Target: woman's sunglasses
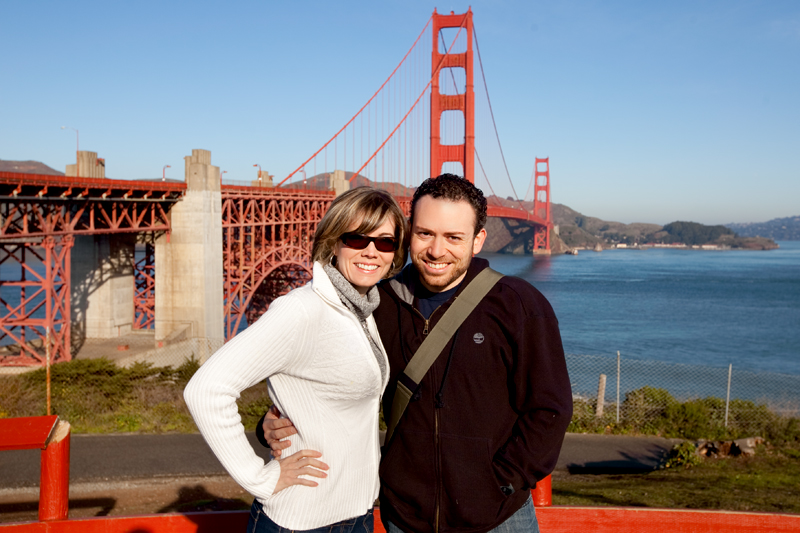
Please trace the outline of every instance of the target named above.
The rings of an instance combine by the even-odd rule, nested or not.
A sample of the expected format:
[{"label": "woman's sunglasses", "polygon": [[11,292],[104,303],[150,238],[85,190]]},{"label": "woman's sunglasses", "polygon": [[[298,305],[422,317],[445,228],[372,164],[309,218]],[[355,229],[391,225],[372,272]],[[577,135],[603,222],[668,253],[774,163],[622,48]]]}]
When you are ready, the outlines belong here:
[{"label": "woman's sunglasses", "polygon": [[372,237],[357,233],[346,233],[341,235],[340,239],[344,245],[352,249],[361,250],[367,248],[371,242],[375,244],[375,248],[381,252],[394,252],[398,249],[398,245],[395,239],[390,237]]}]

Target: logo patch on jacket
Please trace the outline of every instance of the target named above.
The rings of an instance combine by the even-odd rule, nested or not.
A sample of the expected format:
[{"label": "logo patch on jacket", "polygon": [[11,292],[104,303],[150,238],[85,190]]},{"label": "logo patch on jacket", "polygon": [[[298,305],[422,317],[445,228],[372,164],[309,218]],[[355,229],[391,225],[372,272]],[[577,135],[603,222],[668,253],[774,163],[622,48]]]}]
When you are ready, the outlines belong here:
[{"label": "logo patch on jacket", "polygon": [[476,333],[473,335],[473,339],[476,344],[480,344],[484,342],[484,335],[481,333]]}]

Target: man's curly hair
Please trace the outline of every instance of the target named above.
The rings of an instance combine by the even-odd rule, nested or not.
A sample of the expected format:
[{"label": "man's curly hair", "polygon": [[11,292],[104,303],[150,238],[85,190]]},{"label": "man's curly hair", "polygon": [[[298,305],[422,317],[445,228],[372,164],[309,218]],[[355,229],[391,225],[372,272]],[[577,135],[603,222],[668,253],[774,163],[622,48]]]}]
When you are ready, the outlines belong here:
[{"label": "man's curly hair", "polygon": [[476,215],[475,230],[475,236],[485,226],[487,215],[487,202],[481,190],[464,178],[453,174],[446,173],[434,178],[427,178],[416,190],[412,199],[410,221],[413,225],[416,204],[420,198],[428,195],[436,199],[441,198],[456,202],[465,201],[471,205]]}]

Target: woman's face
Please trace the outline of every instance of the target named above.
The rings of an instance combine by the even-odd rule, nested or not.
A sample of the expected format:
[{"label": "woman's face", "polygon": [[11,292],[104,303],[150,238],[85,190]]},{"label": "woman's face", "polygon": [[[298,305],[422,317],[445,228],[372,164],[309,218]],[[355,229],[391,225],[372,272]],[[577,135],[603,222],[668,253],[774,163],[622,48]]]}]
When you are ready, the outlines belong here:
[{"label": "woman's face", "polygon": [[[361,295],[365,295],[368,290],[386,276],[391,267],[395,252],[382,252],[376,249],[374,242],[370,242],[364,249],[356,249],[346,246],[340,238],[334,249],[334,254],[337,259],[336,267],[342,274],[358,291]],[[371,237],[382,237],[395,238],[395,224],[390,220],[386,220],[382,225],[367,235]]]}]

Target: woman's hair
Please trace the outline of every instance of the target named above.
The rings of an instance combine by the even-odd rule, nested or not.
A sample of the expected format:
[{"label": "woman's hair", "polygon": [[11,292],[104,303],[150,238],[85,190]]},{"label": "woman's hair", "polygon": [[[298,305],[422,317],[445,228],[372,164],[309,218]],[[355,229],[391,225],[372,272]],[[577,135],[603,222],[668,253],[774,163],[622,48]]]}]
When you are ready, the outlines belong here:
[{"label": "woman's hair", "polygon": [[316,229],[312,251],[312,260],[323,263],[330,262],[337,242],[344,233],[351,232],[367,234],[377,229],[387,220],[392,221],[396,227],[394,237],[399,245],[394,254],[393,265],[386,277],[391,277],[401,270],[405,263],[406,255],[405,237],[406,229],[406,219],[397,201],[387,191],[366,187],[359,187],[345,192],[333,201]]}]

